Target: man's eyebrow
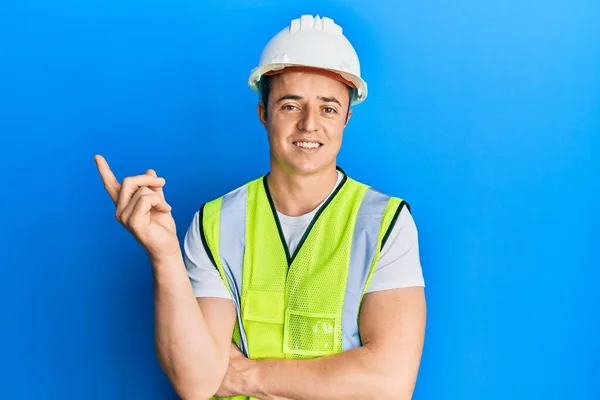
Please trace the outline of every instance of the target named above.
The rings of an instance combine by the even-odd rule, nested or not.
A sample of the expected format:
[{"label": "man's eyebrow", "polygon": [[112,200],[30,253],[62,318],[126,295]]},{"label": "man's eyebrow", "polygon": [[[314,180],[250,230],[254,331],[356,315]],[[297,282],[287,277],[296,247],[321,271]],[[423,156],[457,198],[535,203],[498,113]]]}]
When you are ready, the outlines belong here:
[{"label": "man's eyebrow", "polygon": [[326,102],[331,102],[336,103],[341,106],[341,104],[339,100],[338,100],[334,97],[325,97],[322,96],[318,97],[321,101]]},{"label": "man's eyebrow", "polygon": [[302,96],[290,94],[287,94],[282,96],[274,103],[276,104],[284,100],[302,100],[303,98]]}]

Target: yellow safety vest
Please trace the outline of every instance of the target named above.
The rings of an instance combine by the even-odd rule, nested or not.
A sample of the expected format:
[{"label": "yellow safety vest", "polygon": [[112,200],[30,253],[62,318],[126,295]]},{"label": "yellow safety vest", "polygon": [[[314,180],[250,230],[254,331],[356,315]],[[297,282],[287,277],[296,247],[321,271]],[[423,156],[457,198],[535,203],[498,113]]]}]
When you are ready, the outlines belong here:
[{"label": "yellow safety vest", "polygon": [[[230,293],[237,312],[237,318],[232,339],[248,358],[303,359],[324,356],[352,349],[361,345],[358,327],[358,317],[362,298],[381,250],[403,206],[409,206],[402,199],[386,195],[350,178],[344,172],[344,177],[336,189],[317,212],[292,255],[288,250],[267,183],[266,175],[202,206],[200,210],[200,235],[210,259],[218,270]],[[233,399],[249,399],[239,395]]]}]

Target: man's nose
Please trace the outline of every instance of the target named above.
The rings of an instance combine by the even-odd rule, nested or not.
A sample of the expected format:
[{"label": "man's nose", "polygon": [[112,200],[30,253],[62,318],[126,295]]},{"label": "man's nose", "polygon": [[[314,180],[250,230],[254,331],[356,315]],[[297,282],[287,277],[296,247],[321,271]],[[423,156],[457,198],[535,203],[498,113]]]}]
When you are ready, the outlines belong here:
[{"label": "man's nose", "polygon": [[304,107],[300,120],[298,124],[298,129],[302,131],[309,132],[313,132],[319,130],[319,120],[318,109],[314,107]]}]

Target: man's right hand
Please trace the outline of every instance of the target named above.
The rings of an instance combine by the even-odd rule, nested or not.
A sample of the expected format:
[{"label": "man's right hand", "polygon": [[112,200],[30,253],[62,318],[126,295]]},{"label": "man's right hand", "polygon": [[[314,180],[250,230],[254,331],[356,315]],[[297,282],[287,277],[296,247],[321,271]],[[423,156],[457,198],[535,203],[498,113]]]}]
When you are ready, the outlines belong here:
[{"label": "man's right hand", "polygon": [[165,184],[165,179],[157,177],[156,172],[150,169],[143,175],[125,177],[122,184],[117,180],[103,156],[96,155],[95,160],[105,188],[116,206],[116,218],[124,227],[128,229],[149,254],[151,259],[164,259],[181,251],[176,233],[175,222],[171,214],[171,206],[166,202],[162,188]]}]

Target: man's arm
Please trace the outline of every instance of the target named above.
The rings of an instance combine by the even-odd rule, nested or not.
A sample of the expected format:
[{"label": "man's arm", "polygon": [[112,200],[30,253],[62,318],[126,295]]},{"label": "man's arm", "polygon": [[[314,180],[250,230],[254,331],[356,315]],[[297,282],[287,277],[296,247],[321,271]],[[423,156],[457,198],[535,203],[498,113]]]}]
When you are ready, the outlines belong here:
[{"label": "man's arm", "polygon": [[159,363],[180,397],[187,400],[208,399],[217,391],[225,374],[228,365],[231,337],[235,321],[235,311],[231,300],[216,298],[195,298],[184,264],[183,258],[180,256],[172,259],[153,262],[155,299],[155,316],[156,334],[155,343]]},{"label": "man's arm", "polygon": [[380,291],[365,295],[360,314],[360,333],[363,340],[363,346],[343,353],[310,360],[251,360],[252,378],[247,395],[266,399],[287,398],[297,400],[317,400],[385,398],[402,399],[410,399],[414,390],[420,363],[424,338],[426,315],[426,306],[424,290],[421,286]]},{"label": "man's arm", "polygon": [[[105,187],[116,207],[115,217],[136,239],[148,252],[153,269],[155,297],[155,317],[156,331],[155,344],[159,363],[182,399],[202,399],[210,397],[219,387],[228,365],[228,342],[233,330],[235,314],[231,303],[221,300],[198,304],[194,296],[177,236],[175,222],[171,214],[171,207],[166,201],[163,190],[165,179],[159,178],[154,170],[148,169],[145,174],[123,178],[122,185],[115,176],[104,157],[96,154],[95,161]],[[188,231],[186,244],[191,236]]]},{"label": "man's arm", "polygon": [[234,306],[222,281],[214,268],[204,267],[210,261],[204,251],[199,233],[199,213],[196,212],[186,233],[183,245],[183,256],[160,265],[155,265],[156,344],[159,362],[181,398],[187,400],[208,399],[217,391],[223,379],[229,363],[230,344],[236,316]]}]

